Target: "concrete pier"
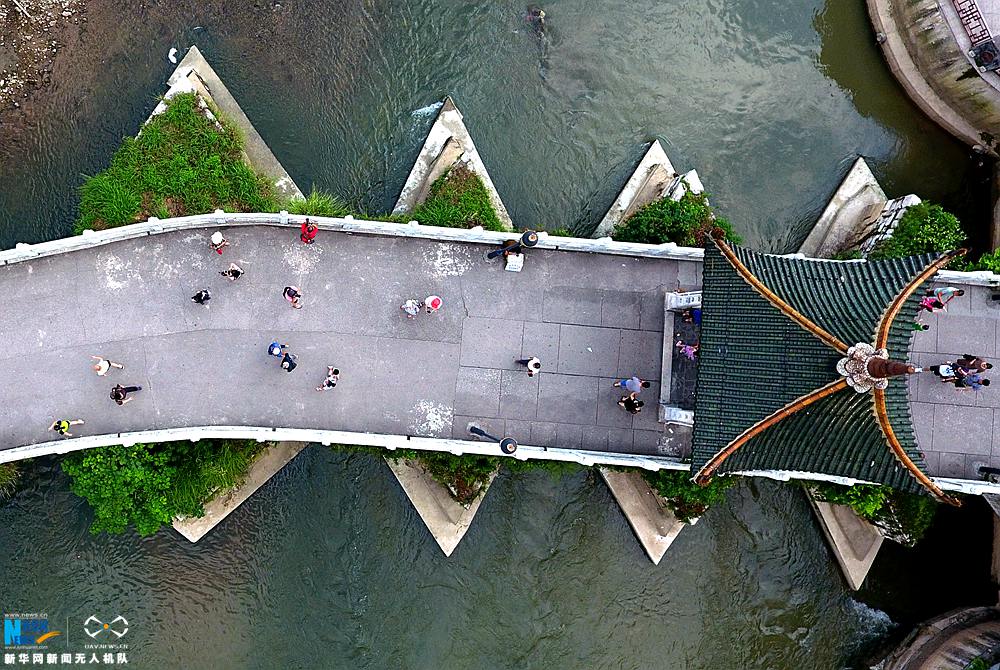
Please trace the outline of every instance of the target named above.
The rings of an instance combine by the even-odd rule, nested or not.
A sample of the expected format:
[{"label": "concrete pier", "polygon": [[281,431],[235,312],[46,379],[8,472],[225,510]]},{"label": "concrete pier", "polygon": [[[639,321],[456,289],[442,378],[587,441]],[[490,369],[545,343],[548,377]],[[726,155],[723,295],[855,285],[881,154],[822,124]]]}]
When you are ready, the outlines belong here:
[{"label": "concrete pier", "polygon": [[427,197],[431,183],[460,161],[467,165],[469,170],[480,177],[490,195],[490,200],[502,224],[509,230],[513,230],[514,226],[465,124],[462,115],[450,97],[446,97],[406,180],[392,214],[406,214],[416,208]]},{"label": "concrete pier", "polygon": [[213,69],[204,58],[197,46],[192,46],[167,81],[169,88],[180,86],[193,90],[216,106],[225,117],[237,125],[244,135],[244,153],[247,161],[254,169],[275,181],[279,194],[286,198],[303,198],[303,194],[254,127],[240,106]]},{"label": "concrete pier", "polygon": [[490,486],[497,475],[495,470],[484,485],[480,495],[469,505],[463,505],[452,497],[446,487],[434,480],[417,462],[409,460],[396,460],[385,458],[386,462],[398,481],[404,493],[413,505],[435,540],[446,556],[450,556],[468,530]]},{"label": "concrete pier", "polygon": [[678,520],[669,508],[663,498],[652,489],[640,473],[614,471],[604,468],[599,468],[601,475],[608,486],[640,543],[653,563],[658,564],[667,550],[679,534],[688,524]]},{"label": "concrete pier", "polygon": [[861,518],[846,505],[834,505],[814,499],[812,495],[808,495],[809,502],[816,514],[821,528],[825,536],[850,588],[856,591],[861,587],[875,559],[884,539],[878,528]]},{"label": "concrete pier", "polygon": [[797,252],[813,258],[828,258],[843,250],[857,245],[877,219],[888,199],[864,159],[858,157],[836,190],[816,223]]},{"label": "concrete pier", "polygon": [[204,505],[205,516],[201,517],[179,517],[173,521],[173,527],[183,536],[192,542],[197,542],[212,530],[303,450],[308,444],[297,442],[281,442],[264,450],[252,464],[241,484],[227,491],[221,491]]},{"label": "concrete pier", "polygon": [[[699,194],[704,190],[696,171],[692,170],[683,175],[678,174],[666,154],[659,140],[654,140],[625,184],[592,235],[595,238],[610,236],[616,226],[643,207],[664,197],[680,197],[685,189]],[[680,184],[679,179],[683,179],[685,184]]]}]

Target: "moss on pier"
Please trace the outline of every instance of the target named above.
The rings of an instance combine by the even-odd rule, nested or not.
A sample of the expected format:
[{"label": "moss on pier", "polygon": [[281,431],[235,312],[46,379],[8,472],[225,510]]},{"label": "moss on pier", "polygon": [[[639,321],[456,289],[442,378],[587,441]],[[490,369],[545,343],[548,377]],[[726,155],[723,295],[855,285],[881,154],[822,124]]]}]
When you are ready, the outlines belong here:
[{"label": "moss on pier", "polygon": [[161,218],[208,213],[220,208],[232,212],[276,211],[280,204],[273,182],[253,171],[244,161],[242,136],[234,125],[209,109],[199,97],[191,93],[177,95],[166,101],[166,109],[148,121],[137,138],[125,138],[106,170],[86,179],[81,189],[80,215],[75,225],[75,230],[112,228],[157,216]]}]

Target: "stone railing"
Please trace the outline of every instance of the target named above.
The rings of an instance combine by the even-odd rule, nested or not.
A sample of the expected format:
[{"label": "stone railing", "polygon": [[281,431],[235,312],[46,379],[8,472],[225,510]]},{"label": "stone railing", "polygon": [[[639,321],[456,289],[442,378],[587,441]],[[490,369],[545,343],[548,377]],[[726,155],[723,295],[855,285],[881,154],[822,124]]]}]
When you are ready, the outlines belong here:
[{"label": "stone railing", "polygon": [[[307,217],[286,213],[226,213],[218,209],[216,213],[167,219],[151,218],[143,223],[137,223],[102,231],[85,231],[82,235],[35,244],[19,244],[13,249],[0,251],[0,266],[42,257],[86,249],[114,243],[119,241],[181,230],[246,226],[270,226],[298,228]],[[309,216],[309,220],[322,230],[345,233],[393,237],[406,237],[440,241],[491,245],[496,246],[513,237],[514,233],[487,231],[480,228],[463,229],[426,226],[413,222],[403,224],[390,222],[365,220],[351,217],[319,217]],[[617,242],[606,237],[596,239],[550,236],[542,230],[536,249],[559,250],[701,262],[704,251],[700,248],[680,247],[672,243],[657,245]]]},{"label": "stone railing", "polygon": [[[76,437],[0,450],[0,463],[106,446],[120,445],[131,446],[136,444],[186,440],[196,442],[202,439],[242,439],[262,442],[293,441],[327,445],[338,444],[382,447],[389,450],[406,449],[446,452],[456,455],[471,454],[487,456],[505,456],[493,442],[329,430],[249,426],[193,426],[180,428],[142,431]],[[579,463],[584,466],[605,465],[642,468],[648,470],[689,470],[690,466],[677,459],[658,456],[520,445],[511,457],[520,460],[536,459]]]}]

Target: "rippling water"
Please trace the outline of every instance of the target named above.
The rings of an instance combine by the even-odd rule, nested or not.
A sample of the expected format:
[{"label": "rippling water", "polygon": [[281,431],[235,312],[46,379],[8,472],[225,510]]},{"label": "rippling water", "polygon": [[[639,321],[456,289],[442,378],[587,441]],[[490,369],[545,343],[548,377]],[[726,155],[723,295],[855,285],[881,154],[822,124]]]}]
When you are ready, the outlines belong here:
[{"label": "rippling water", "polygon": [[70,617],[71,629],[95,611],[121,613],[131,622],[128,638],[135,668],[237,668],[312,667],[395,668],[832,668],[892,626],[886,617],[851,600],[797,489],[765,483],[744,484],[697,525],[684,531],[659,567],[649,563],[604,484],[584,472],[555,483],[545,475],[500,475],[468,534],[450,559],[445,559],[384,464],[368,455],[344,456],[313,446],[199,544],[193,545],[170,531],[146,540],[89,536],[87,506],[69,493],[63,476],[46,469],[13,504],[0,510],[4,610],[45,610],[54,618]]},{"label": "rippling water", "polygon": [[[859,0],[786,2],[699,0],[565,0],[546,5],[550,31],[543,41],[531,32],[520,3],[422,0],[335,3],[284,1],[134,3],[92,0],[87,25],[56,64],[53,88],[18,114],[0,117],[0,247],[68,234],[83,174],[102,170],[123,135],[132,135],[152,108],[172,67],[165,57],[169,48],[198,44],[297,183],[342,193],[364,211],[390,209],[442,95],[452,94],[517,225],[536,227],[568,226],[585,235],[596,225],[649,139],[659,136],[678,169],[698,168],[719,209],[755,247],[785,251],[798,243],[857,153],[866,156],[889,193],[945,198],[961,187],[967,153],[912,108],[882,65]],[[133,667],[152,668],[480,668],[836,668],[893,626],[886,615],[850,597],[799,490],[765,481],[742,483],[696,526],[683,532],[658,568],[648,562],[604,485],[583,474],[554,482],[543,476],[500,476],[455,555],[446,561],[383,464],[364,456],[345,457],[312,447],[198,546],[168,531],[148,540],[89,536],[87,506],[68,492],[66,478],[46,466],[14,502],[0,509],[0,604],[5,611],[42,609],[80,622],[96,610],[120,612],[132,622]],[[916,602],[931,565],[955,568],[934,579],[943,589],[985,569],[977,552],[955,543],[947,562],[895,548],[880,559],[865,598],[886,609],[906,600],[902,619],[965,603],[978,592],[958,589]]]}]

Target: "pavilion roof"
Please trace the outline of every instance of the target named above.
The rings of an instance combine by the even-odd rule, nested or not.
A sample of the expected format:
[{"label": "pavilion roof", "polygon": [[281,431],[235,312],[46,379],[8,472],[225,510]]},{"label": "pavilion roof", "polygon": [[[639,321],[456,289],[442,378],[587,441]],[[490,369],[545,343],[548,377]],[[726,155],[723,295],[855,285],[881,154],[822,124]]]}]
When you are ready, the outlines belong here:
[{"label": "pavilion roof", "polygon": [[769,470],[827,474],[885,484],[898,489],[945,495],[927,477],[914,432],[905,377],[890,377],[887,388],[858,393],[835,368],[852,344],[865,343],[888,350],[889,360],[906,361],[922,289],[952,255],[929,255],[881,261],[835,261],[763,254],[717,241],[706,249],[703,270],[702,312],[692,457],[697,480],[704,482],[714,474]]}]

